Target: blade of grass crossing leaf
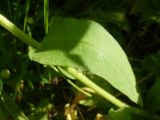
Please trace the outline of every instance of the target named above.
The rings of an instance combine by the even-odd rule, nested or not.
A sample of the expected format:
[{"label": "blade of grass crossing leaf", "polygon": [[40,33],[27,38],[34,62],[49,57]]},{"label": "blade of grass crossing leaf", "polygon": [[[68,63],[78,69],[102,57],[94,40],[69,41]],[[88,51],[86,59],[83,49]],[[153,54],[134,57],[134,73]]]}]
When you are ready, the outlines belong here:
[{"label": "blade of grass crossing leaf", "polygon": [[30,6],[30,1],[32,0],[27,0],[26,3],[25,16],[24,21],[23,30],[25,33],[26,26],[27,24],[28,14]]},{"label": "blade of grass crossing leaf", "polygon": [[49,11],[49,0],[44,0],[44,23],[45,33],[48,33],[48,25]]},{"label": "blade of grass crossing leaf", "polygon": [[[0,100],[1,104],[2,105],[4,106],[0,106],[1,107],[5,107],[2,109],[5,109],[5,113],[2,113],[6,115],[5,116],[6,118],[9,114],[10,115],[16,120],[29,120],[27,116],[22,112],[24,111],[21,111],[21,110],[9,96],[3,92],[2,93],[0,96]],[[1,115],[0,118],[1,120]]]},{"label": "blade of grass crossing leaf", "polygon": [[24,19],[23,30],[25,33],[27,22],[29,9],[30,7],[31,0],[27,0],[26,3],[25,15]]}]

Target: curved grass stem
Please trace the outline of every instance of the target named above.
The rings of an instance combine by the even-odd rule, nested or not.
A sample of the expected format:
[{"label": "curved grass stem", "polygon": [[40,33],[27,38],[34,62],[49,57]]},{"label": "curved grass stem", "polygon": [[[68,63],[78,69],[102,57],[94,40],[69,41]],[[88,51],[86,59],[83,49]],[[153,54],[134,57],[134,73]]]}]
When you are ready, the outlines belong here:
[{"label": "curved grass stem", "polygon": [[69,67],[64,67],[63,69],[74,77],[76,78],[81,82],[87,86],[92,89],[98,94],[104,98],[108,101],[120,108],[129,107],[128,105],[116,98],[112,95],[97,85],[84,75],[82,74],[84,73],[78,72],[75,68]]},{"label": "curved grass stem", "polygon": [[16,36],[25,43],[30,46],[34,48],[39,48],[41,44],[26,34],[20,29],[10,21],[2,15],[0,13],[0,25],[2,26]]}]

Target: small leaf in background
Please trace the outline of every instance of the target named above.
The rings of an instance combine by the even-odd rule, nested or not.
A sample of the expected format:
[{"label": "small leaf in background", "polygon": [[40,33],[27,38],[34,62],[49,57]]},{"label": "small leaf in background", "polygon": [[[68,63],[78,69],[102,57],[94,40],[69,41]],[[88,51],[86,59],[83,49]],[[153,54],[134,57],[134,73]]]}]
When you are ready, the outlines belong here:
[{"label": "small leaf in background", "polygon": [[150,116],[146,116],[142,114],[138,114],[133,112],[130,108],[120,108],[122,109],[114,110],[112,109],[110,110],[108,115],[107,116],[107,120],[149,120],[154,120],[154,118],[152,119],[152,117]]},{"label": "small leaf in background", "polygon": [[159,7],[160,1],[158,0],[138,0],[137,2],[136,0],[132,8],[130,13],[135,15],[139,15],[142,16],[144,21],[149,22],[149,20],[151,20],[155,22],[160,23],[160,18],[159,14],[160,6]]},{"label": "small leaf in background", "polygon": [[130,111],[126,108],[122,109],[119,109],[115,111],[116,110],[111,109],[109,112],[108,117],[107,115],[107,120],[133,120],[132,117],[132,115]]},{"label": "small leaf in background", "polygon": [[151,112],[155,113],[160,111],[160,106],[159,108],[160,104],[160,94],[159,96],[160,92],[160,78],[157,78],[157,79],[150,89],[147,95],[145,100],[146,108]]},{"label": "small leaf in background", "polygon": [[110,84],[123,93],[136,103],[138,103],[138,94],[136,88],[136,84],[135,77],[133,73],[132,69],[126,55],[115,39],[99,24],[91,20],[85,20],[83,19],[79,20],[71,18],[54,17],[53,23],[50,26],[49,33],[45,37],[43,41],[40,49],[36,50],[30,50],[29,55],[31,60],[33,60],[42,64],[53,65],[74,67],[80,69],[89,71],[94,74],[103,78],[109,82]]},{"label": "small leaf in background", "polygon": [[40,101],[37,108],[34,110],[34,114],[30,115],[29,118],[31,120],[48,120],[52,118],[49,118],[49,113],[50,115],[53,111],[52,112],[53,106],[47,99],[44,99]]},{"label": "small leaf in background", "polygon": [[143,69],[148,72],[151,73],[156,74],[154,75],[159,76],[160,62],[160,52],[159,52],[149,55],[146,57],[145,58],[143,62]]}]

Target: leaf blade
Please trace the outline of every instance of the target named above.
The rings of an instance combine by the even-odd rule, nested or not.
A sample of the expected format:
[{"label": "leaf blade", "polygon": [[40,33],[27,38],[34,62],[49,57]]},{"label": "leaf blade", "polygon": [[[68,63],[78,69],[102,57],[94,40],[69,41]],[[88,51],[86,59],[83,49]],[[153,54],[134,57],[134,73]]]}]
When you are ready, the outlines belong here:
[{"label": "leaf blade", "polygon": [[78,20],[71,18],[59,18],[54,20],[50,28],[49,32],[44,39],[42,43],[42,47],[39,49],[34,51],[30,51],[29,55],[31,59],[38,62],[42,64],[53,65],[65,66],[69,66],[89,71],[107,80],[110,84],[130,98],[133,101],[137,103],[138,101],[138,94],[136,88],[135,76],[134,75],[132,69],[124,52],[117,42],[102,26],[95,22],[90,20]]}]

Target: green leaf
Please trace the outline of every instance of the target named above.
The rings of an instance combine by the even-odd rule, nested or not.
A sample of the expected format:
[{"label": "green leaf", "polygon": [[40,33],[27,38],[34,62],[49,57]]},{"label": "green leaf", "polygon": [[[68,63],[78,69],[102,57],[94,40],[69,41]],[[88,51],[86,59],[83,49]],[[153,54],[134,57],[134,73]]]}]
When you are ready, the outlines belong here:
[{"label": "green leaf", "polygon": [[133,101],[137,103],[138,101],[138,94],[136,88],[135,76],[134,75],[132,69],[124,52],[115,39],[99,24],[91,20],[85,20],[83,19],[79,20],[71,18],[54,17],[54,19],[50,27],[49,32],[45,37],[43,41],[40,49],[36,50],[31,49],[29,53],[30,59],[43,64],[49,65],[68,66],[77,68],[82,70],[86,70],[91,72],[96,75],[101,77],[108,81],[114,87],[119,90],[127,96]]},{"label": "green leaf", "polygon": [[52,107],[53,107],[51,103],[49,103],[48,99],[43,99],[43,100],[39,102],[41,103],[39,103],[37,108],[35,109],[34,114],[31,114],[29,118],[31,120],[48,120],[49,119],[48,116],[49,113],[47,112],[50,111]]},{"label": "green leaf", "polygon": [[147,57],[144,58],[142,66],[144,67],[142,67],[144,71],[146,71],[152,73],[156,76],[160,76],[159,74],[160,64],[160,53],[159,52],[152,54],[147,56]]},{"label": "green leaf", "polygon": [[108,117],[107,115],[107,120],[133,120],[132,117],[132,115],[129,109],[125,108],[121,109],[119,109],[115,111],[116,110],[111,109],[109,112]]},{"label": "green leaf", "polygon": [[148,22],[150,22],[147,20],[151,20],[155,22],[160,23],[160,17],[158,11],[159,13],[160,8],[159,3],[160,5],[160,1],[158,0],[137,0],[133,5],[133,6],[130,12],[132,14],[137,15],[143,18],[142,19],[142,20]]},{"label": "green leaf", "polygon": [[155,113],[159,111],[160,111],[160,107],[159,109],[160,103],[160,94],[159,96],[160,90],[160,78],[158,78],[152,86],[149,91],[147,95],[145,100],[146,106],[147,108],[150,112]]},{"label": "green leaf", "polygon": [[149,115],[149,114],[146,116],[140,113],[134,113],[134,111],[129,108],[120,108],[122,109],[114,110],[112,109],[110,110],[108,115],[107,116],[107,120],[156,120],[154,117],[150,116]]},{"label": "green leaf", "polygon": [[[5,120],[9,118],[10,117],[14,118],[16,120],[28,120],[28,119],[20,109],[13,101],[12,99],[3,92],[2,93],[0,97],[0,115],[2,115]],[[4,120],[3,118],[2,120]]]}]

